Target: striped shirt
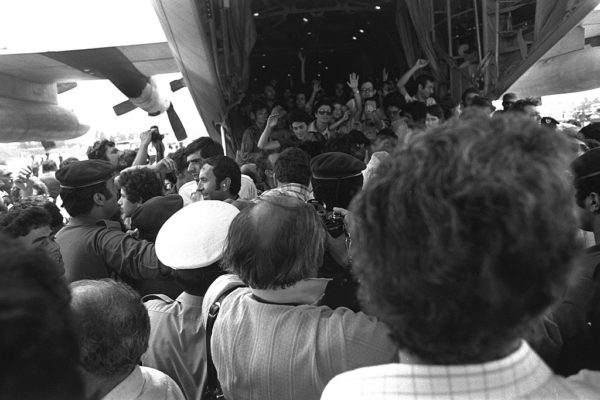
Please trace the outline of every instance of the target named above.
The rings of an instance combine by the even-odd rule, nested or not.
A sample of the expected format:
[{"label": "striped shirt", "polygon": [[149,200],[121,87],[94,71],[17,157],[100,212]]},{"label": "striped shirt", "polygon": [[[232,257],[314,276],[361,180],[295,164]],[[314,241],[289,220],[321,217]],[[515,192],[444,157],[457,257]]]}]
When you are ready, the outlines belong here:
[{"label": "striped shirt", "polygon": [[[211,346],[214,362],[225,397],[229,400],[243,399],[304,400],[318,399],[329,380],[339,373],[361,367],[397,361],[397,350],[388,337],[388,329],[375,319],[362,313],[355,313],[345,308],[331,309],[325,306],[309,305],[308,301],[320,298],[325,286],[321,286],[319,295],[312,289],[304,290],[305,280],[289,288],[269,291],[254,291],[249,288],[236,289],[224,299],[221,310],[214,325]],[[207,316],[209,307],[219,295],[230,287],[241,283],[235,275],[226,275],[217,279],[209,289],[203,302],[203,315]],[[290,300],[283,304],[284,297]]]},{"label": "striped shirt", "polygon": [[321,399],[326,400],[368,400],[404,400],[463,399],[467,400],[494,399],[600,399],[600,372],[585,371],[575,376],[566,379],[554,374],[550,369],[529,346],[526,342],[522,342],[520,348],[505,358],[483,364],[442,366],[399,364],[391,364],[359,369],[339,375],[328,384]]}]

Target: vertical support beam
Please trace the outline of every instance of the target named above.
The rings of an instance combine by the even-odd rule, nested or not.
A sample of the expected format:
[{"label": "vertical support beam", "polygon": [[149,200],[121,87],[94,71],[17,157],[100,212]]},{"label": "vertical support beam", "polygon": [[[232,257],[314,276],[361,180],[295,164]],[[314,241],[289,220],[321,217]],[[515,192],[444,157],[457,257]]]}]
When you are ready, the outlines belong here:
[{"label": "vertical support beam", "polygon": [[483,57],[482,56],[482,50],[480,34],[479,18],[478,1],[479,0],[473,0],[473,1],[475,20],[476,35],[477,41],[477,49],[479,62],[481,63]]},{"label": "vertical support beam", "polygon": [[[488,8],[488,0],[482,0],[482,16],[483,22],[482,26],[483,34],[483,58],[487,57],[490,50],[489,33],[489,24],[488,15],[489,17]],[[485,68],[484,75],[484,92],[487,97],[489,92],[490,76],[490,67],[488,62]]]},{"label": "vertical support beam", "polygon": [[450,57],[453,57],[453,47],[452,26],[452,21],[451,4],[451,0],[446,0],[447,27],[448,47],[448,53]]},{"label": "vertical support beam", "polygon": [[220,16],[222,36],[223,46],[223,62],[226,75],[229,79],[230,75],[230,67],[229,63],[230,51],[229,25],[229,7],[227,7],[228,0],[222,0],[220,6]]},{"label": "vertical support beam", "polygon": [[495,58],[496,78],[494,79],[499,79],[500,70],[499,63],[499,55],[500,33],[500,0],[495,0]]}]

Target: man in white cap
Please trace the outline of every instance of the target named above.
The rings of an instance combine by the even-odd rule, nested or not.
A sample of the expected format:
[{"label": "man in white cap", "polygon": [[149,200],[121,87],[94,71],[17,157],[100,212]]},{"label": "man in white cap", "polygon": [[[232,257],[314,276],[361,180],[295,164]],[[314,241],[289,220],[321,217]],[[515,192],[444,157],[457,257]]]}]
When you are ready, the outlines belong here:
[{"label": "man in white cap", "polygon": [[219,265],[221,260],[229,226],[239,211],[236,207],[223,201],[205,200],[185,207],[173,215],[162,227],[156,239],[156,252],[159,260],[173,269],[173,277],[185,291],[174,300],[164,295],[148,295],[143,298],[152,323],[148,350],[142,358],[142,364],[165,372],[179,384],[188,400],[200,399],[206,378],[206,358],[205,331],[201,308],[205,291],[217,277],[224,274]]}]

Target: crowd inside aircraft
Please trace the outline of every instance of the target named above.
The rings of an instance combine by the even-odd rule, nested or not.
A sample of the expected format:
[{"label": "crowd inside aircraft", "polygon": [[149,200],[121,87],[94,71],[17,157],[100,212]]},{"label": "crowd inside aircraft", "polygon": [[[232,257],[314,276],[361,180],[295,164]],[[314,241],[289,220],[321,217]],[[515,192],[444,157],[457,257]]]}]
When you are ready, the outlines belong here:
[{"label": "crowd inside aircraft", "polygon": [[148,156],[154,129],[141,133],[139,150],[125,154],[108,139],[91,144],[85,161],[71,158],[13,171],[0,164],[0,328],[4,368],[0,376],[0,399],[434,399],[445,398],[600,399],[600,336],[600,195],[600,122],[575,131],[561,128],[554,118],[540,116],[537,99],[505,94],[499,110],[475,88],[468,88],[458,100],[436,97],[436,79],[422,72],[428,63],[421,59],[399,79],[363,79],[353,72],[341,82],[312,82],[309,90],[291,90],[268,81],[259,93],[249,93],[231,114],[231,144],[237,153],[225,155],[222,145],[204,136],[158,160]]}]

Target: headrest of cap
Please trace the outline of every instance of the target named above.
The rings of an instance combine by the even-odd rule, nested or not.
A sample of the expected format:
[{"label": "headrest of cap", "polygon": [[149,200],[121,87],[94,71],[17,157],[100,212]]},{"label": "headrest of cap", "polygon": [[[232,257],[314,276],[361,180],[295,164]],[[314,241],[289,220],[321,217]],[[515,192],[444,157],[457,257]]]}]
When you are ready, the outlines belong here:
[{"label": "headrest of cap", "polygon": [[75,189],[89,187],[106,181],[115,175],[115,168],[109,161],[95,160],[88,160],[73,162],[56,171],[55,176],[60,183],[61,189]]},{"label": "headrest of cap", "polygon": [[339,152],[331,152],[318,155],[311,160],[311,166],[312,176],[317,179],[338,179],[351,178],[360,175],[362,170],[366,168],[365,164],[356,158],[348,154]]},{"label": "headrest of cap", "polygon": [[156,255],[162,263],[174,269],[194,269],[208,266],[222,258],[229,226],[239,211],[235,206],[221,201],[204,200],[189,205],[180,210],[167,220],[158,233],[155,245]]}]

